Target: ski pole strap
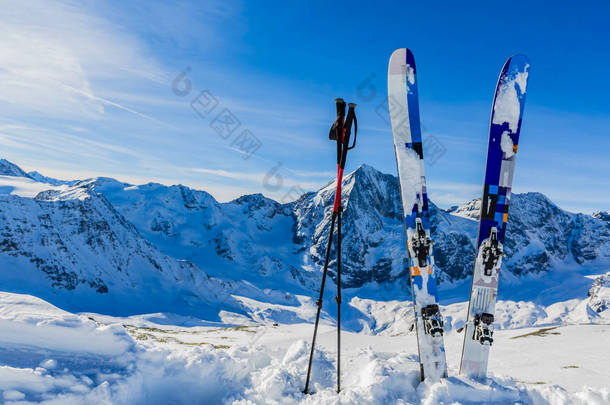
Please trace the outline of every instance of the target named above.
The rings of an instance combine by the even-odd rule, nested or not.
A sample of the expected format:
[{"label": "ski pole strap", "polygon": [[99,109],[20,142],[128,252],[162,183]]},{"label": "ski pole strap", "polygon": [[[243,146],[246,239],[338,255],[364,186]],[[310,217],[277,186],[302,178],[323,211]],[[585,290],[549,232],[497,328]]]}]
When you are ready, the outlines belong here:
[{"label": "ski pole strap", "polygon": [[341,160],[342,154],[342,146],[344,131],[344,125],[346,102],[341,98],[335,98],[336,108],[337,117],[330,130],[329,135],[329,139],[337,141],[337,164],[339,164]]},{"label": "ski pole strap", "polygon": [[[341,149],[342,149],[341,153],[340,166],[342,169],[345,167],[347,152],[349,149],[353,149],[355,146],[357,130],[357,122],[355,112],[356,103],[349,103],[349,109],[344,123],[343,134]],[[349,146],[349,141],[351,133],[351,128],[355,123],[354,141],[352,145],[353,146]]]},{"label": "ski pole strap", "polygon": [[[348,138],[345,143],[348,150],[354,148],[356,144],[357,130],[358,129],[357,124],[357,119],[355,114],[355,110],[356,104],[354,103],[349,103],[349,108],[345,124],[346,131]],[[354,138],[352,146],[347,147],[349,139],[349,134],[351,130],[352,122],[354,127]]]}]

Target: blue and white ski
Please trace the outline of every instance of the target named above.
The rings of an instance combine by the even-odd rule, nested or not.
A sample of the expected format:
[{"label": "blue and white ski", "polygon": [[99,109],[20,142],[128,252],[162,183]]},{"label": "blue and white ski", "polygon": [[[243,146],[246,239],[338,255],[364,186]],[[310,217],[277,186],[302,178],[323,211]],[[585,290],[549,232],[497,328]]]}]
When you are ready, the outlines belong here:
[{"label": "blue and white ski", "polygon": [[413,55],[409,49],[402,48],[394,51],[390,59],[388,73],[388,86],[389,108],[401,193],[413,299],[421,375],[421,379],[427,378],[436,381],[447,376],[447,371],[443,337],[443,322],[438,305],[437,280],[435,273],[426,187],[416,79],[416,68]]},{"label": "blue and white ski", "polygon": [[493,326],[500,268],[503,255],[503,244],[505,235],[514,169],[524,106],[530,63],[525,55],[514,55],[505,63],[499,78],[492,108],[488,149],[480,217],[480,222],[470,299],[466,325],[464,329],[465,335],[460,368],[460,374],[481,378],[486,376],[489,352],[493,339]]}]

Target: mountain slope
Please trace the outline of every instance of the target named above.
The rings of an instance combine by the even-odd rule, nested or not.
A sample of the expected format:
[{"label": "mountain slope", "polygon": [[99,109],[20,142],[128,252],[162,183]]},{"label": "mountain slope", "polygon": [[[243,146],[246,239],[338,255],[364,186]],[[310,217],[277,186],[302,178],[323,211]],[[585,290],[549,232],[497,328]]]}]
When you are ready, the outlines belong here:
[{"label": "mountain slope", "polygon": [[[555,266],[562,264],[582,264],[598,261],[608,261],[610,257],[610,225],[599,212],[596,216],[569,213],[559,208],[543,194],[538,193],[512,194],[505,246],[507,258],[503,260],[503,266],[516,275],[546,271]],[[451,214],[466,218],[477,219],[480,211],[480,199],[475,199],[456,209]]]},{"label": "mountain slope", "polygon": [[299,247],[293,243],[291,235],[294,223],[290,207],[282,205],[259,194],[244,196],[227,203],[218,203],[210,194],[180,185],[167,187],[160,184],[151,183],[139,186],[132,186],[109,179],[98,178],[87,182],[82,185],[106,196],[115,208],[135,226],[144,237],[166,254],[181,259],[186,259],[205,269],[210,275],[237,280],[246,280],[260,287],[284,290],[287,283],[293,283],[298,274],[294,252]]},{"label": "mountain slope", "polygon": [[7,176],[21,177],[30,178],[30,176],[20,168],[16,165],[10,162],[5,159],[0,159],[0,175]]},{"label": "mountain slope", "polygon": [[91,192],[87,189],[75,187],[64,191],[51,190],[40,193],[36,198],[27,198],[11,195],[0,195],[0,261],[2,269],[0,283],[2,290],[31,293],[41,297],[52,297],[53,301],[75,310],[102,310],[111,313],[127,313],[173,309],[202,314],[214,303],[220,284],[195,266],[185,261],[179,261],[161,253],[151,244],[143,239],[135,227],[116,211],[103,195]]}]

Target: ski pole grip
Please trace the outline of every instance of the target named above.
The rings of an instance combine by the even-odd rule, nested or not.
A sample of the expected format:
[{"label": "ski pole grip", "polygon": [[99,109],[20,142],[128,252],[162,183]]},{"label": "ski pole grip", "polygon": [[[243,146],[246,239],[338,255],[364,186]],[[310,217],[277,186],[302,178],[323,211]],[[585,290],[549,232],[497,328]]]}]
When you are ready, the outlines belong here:
[{"label": "ski pole grip", "polygon": [[[329,134],[329,139],[334,140],[340,142],[342,138],[343,132],[345,112],[346,102],[341,98],[335,98],[334,100],[336,104],[336,111],[337,115],[336,119],[331,128]],[[340,152],[338,149],[337,154],[337,162],[339,163],[340,156]]]},{"label": "ski pole grip", "polygon": [[335,98],[334,100],[336,104],[337,117],[340,117],[345,116],[345,109],[346,105],[345,101],[341,98]]}]

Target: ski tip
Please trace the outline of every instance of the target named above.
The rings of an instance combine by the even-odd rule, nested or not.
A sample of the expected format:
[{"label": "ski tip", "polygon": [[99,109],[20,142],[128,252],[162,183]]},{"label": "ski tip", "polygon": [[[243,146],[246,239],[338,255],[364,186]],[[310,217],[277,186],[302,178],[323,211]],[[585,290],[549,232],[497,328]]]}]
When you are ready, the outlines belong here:
[{"label": "ski tip", "polygon": [[412,51],[407,48],[406,51],[406,64],[411,66],[411,69],[412,67],[414,73],[416,73],[416,68],[415,59],[413,54]]},{"label": "ski tip", "polygon": [[410,65],[415,73],[415,60],[413,54],[411,50],[407,48],[400,48],[395,50],[392,54],[390,58],[389,70],[389,74],[402,74],[403,70],[402,66],[406,65]]},{"label": "ski tip", "polygon": [[[508,58],[502,68],[498,82],[498,86],[496,88],[496,93],[500,89],[499,85],[505,81],[508,77],[512,77],[516,75],[516,74],[527,73],[529,72],[530,64],[529,60],[527,56],[523,54],[514,54]],[[523,89],[527,83],[525,81]],[[527,80],[527,75],[525,77]]]},{"label": "ski tip", "polygon": [[408,50],[407,48],[399,48],[395,50],[394,50],[391,56],[390,60],[399,59],[404,60],[406,56],[406,54]]},{"label": "ski tip", "polygon": [[524,54],[513,54],[509,59],[513,61],[524,61],[529,63],[529,58]]},{"label": "ski tip", "polygon": [[521,71],[528,70],[530,65],[530,63],[529,59],[526,55],[522,54],[515,54],[508,58],[508,59],[505,64],[505,66],[513,66],[517,67],[517,69]]},{"label": "ski tip", "polygon": [[390,58],[388,70],[388,75],[398,75],[402,74],[403,70],[402,66],[405,64],[406,59],[406,55],[407,49],[405,48],[400,48],[395,50],[392,54]]}]

